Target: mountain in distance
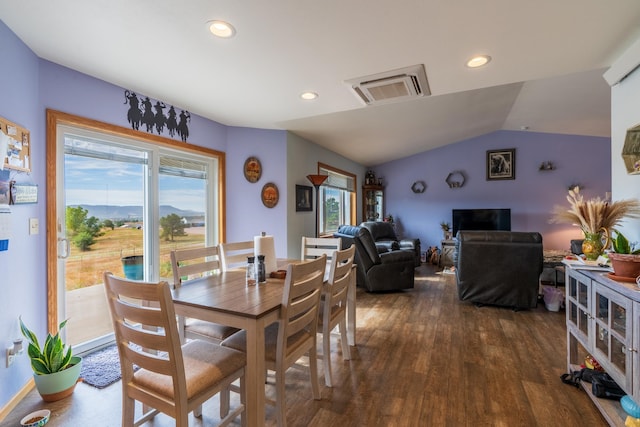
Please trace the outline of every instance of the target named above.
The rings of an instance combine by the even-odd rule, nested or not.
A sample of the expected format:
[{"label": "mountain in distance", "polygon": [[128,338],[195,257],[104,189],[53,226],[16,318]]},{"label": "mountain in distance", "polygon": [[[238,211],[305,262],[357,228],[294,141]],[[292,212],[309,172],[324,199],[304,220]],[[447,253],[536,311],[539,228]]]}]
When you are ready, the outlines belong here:
[{"label": "mountain in distance", "polygon": [[[113,220],[118,220],[141,219],[143,214],[143,206],[125,206],[103,205],[69,205],[69,207],[75,207],[80,206],[88,211],[87,217],[96,217],[100,220],[110,219]],[[169,205],[160,205],[160,217],[164,217],[171,214],[177,214],[178,216],[187,218],[200,217],[204,216],[204,212],[200,212],[189,210],[182,210]]]}]

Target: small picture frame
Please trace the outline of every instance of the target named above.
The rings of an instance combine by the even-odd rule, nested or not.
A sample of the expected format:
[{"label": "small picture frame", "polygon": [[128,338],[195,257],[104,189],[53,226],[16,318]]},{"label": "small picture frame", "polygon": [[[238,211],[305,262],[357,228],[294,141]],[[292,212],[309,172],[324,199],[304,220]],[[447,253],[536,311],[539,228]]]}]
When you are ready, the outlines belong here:
[{"label": "small picture frame", "polygon": [[313,209],[312,190],[311,186],[300,185],[296,185],[296,211],[299,212],[312,211]]},{"label": "small picture frame", "polygon": [[486,157],[486,180],[515,180],[515,149],[501,149],[499,150],[488,150]]}]

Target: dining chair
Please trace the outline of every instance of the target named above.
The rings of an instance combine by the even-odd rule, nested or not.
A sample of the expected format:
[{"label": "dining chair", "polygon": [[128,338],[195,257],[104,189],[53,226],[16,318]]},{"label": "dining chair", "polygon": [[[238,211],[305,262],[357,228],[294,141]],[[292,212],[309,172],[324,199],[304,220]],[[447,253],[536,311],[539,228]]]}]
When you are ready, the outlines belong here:
[{"label": "dining chair", "polygon": [[[244,353],[201,340],[193,340],[181,346],[176,321],[176,316],[168,282],[152,283],[128,280],[114,276],[111,272],[104,272],[105,290],[111,314],[119,356],[122,376],[122,426],[137,426],[153,418],[160,412],[174,418],[177,426],[188,427],[188,413],[193,412],[196,417],[202,417],[201,405],[216,394],[221,393],[221,402],[228,396],[230,385],[237,379],[240,383],[240,405],[231,412],[221,404],[221,413],[226,412],[219,425],[226,425],[240,414],[244,425],[245,384],[244,377],[246,358]],[[135,421],[135,401],[143,403],[143,414]],[[140,368],[134,372],[134,365]],[[153,408],[146,412],[147,407]]]},{"label": "dining chair", "polygon": [[341,238],[317,238],[302,236],[301,253],[301,260],[305,261],[316,258],[324,254],[327,256],[327,264],[329,264],[334,252],[341,249]]},{"label": "dining chair", "polygon": [[219,245],[220,249],[220,256],[222,271],[226,271],[233,268],[242,267],[246,266],[247,262],[247,257],[254,256],[254,241],[245,241],[241,242],[222,243]]},{"label": "dining chair", "polygon": [[[194,279],[200,277],[210,274],[216,274],[220,272],[221,268],[218,245],[206,247],[176,250],[171,251],[171,261],[174,280],[174,287],[178,288],[184,285],[188,285],[190,279]],[[182,316],[178,316],[178,328],[182,342],[184,343],[186,338],[195,339],[203,339],[218,344],[223,340],[239,330],[239,329],[211,322],[194,319],[186,319]]]},{"label": "dining chair", "polygon": [[[317,365],[317,348],[316,339],[319,305],[326,262],[326,254],[320,257],[311,261],[288,265],[283,294],[280,319],[265,329],[265,364],[267,369],[275,371],[276,387],[276,398],[275,402],[278,426],[282,427],[286,426],[285,405],[285,375],[287,368],[293,366],[298,359],[308,353],[309,361],[309,367],[313,399],[320,400]],[[226,346],[237,350],[246,351],[246,331],[240,331],[222,342],[222,346]]]},{"label": "dining chair", "polygon": [[342,349],[343,360],[350,360],[350,350],[347,338],[346,317],[346,311],[348,288],[351,279],[352,269],[355,253],[355,247],[353,243],[348,249],[335,251],[331,262],[328,279],[323,290],[323,297],[320,304],[318,323],[319,332],[322,336],[322,357],[324,369],[325,383],[328,387],[332,387],[332,377],[330,351],[330,338],[331,332],[337,325],[339,329]]}]

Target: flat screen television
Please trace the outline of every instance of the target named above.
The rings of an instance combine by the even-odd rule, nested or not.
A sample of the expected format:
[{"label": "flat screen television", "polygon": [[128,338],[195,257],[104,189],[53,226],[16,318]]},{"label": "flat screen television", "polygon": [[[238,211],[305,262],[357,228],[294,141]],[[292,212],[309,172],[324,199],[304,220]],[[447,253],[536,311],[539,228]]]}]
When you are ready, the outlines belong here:
[{"label": "flat screen television", "polygon": [[470,231],[477,231],[498,230],[511,231],[511,214],[510,209],[452,209],[452,231],[454,238],[459,230]]}]

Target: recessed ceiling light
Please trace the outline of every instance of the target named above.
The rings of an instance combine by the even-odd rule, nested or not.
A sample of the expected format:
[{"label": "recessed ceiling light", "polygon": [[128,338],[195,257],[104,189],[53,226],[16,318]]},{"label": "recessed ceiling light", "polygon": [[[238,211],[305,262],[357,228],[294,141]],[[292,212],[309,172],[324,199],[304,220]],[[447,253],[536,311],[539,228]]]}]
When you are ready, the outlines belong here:
[{"label": "recessed ceiling light", "polygon": [[317,93],[309,91],[307,91],[300,94],[300,97],[305,100],[312,100],[316,99],[319,95]]},{"label": "recessed ceiling light", "polygon": [[234,36],[236,31],[234,27],[230,24],[224,21],[218,20],[208,21],[207,24],[211,33],[216,36],[222,38],[229,38]]},{"label": "recessed ceiling light", "polygon": [[491,61],[491,57],[487,55],[477,55],[468,60],[466,64],[468,68],[475,68],[480,67],[485,65],[489,62]]}]

